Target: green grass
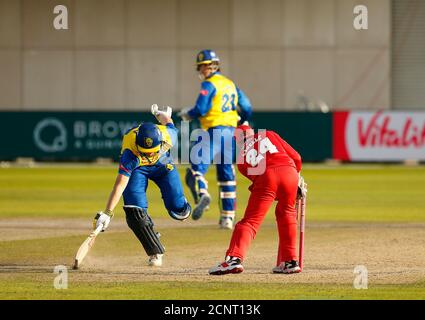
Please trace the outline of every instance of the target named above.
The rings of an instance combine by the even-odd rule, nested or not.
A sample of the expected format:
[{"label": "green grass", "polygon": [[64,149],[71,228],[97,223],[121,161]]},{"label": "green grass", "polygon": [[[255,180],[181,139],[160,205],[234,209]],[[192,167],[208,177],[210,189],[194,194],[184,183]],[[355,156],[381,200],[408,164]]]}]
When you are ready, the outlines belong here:
[{"label": "green grass", "polygon": [[34,282],[29,275],[20,275],[12,280],[2,281],[2,288],[0,292],[0,299],[8,299],[12,297],[18,299],[112,299],[175,300],[179,299],[200,300],[208,299],[213,300],[297,300],[324,300],[328,299],[337,300],[364,299],[385,300],[424,299],[425,293],[425,283],[417,283],[409,286],[401,285],[380,285],[372,286],[367,289],[355,289],[349,285],[339,285],[325,284],[321,285],[301,284],[282,285],[274,283],[265,285],[261,283],[227,283],[212,281],[207,283],[191,282],[135,282],[131,283],[123,282],[100,283],[96,284],[96,290],[93,290],[93,284],[82,282],[73,283],[70,275],[67,289],[58,290],[53,288],[53,273],[50,278],[46,276],[41,280]]},{"label": "green grass", "polygon": [[[0,241],[0,295],[0,299],[252,299],[425,299],[425,281],[398,285],[370,284],[368,290],[356,290],[351,283],[342,284],[254,282],[221,281],[217,278],[200,281],[131,280],[131,279],[100,281],[93,282],[89,277],[90,273],[70,273],[68,290],[54,290],[53,285],[53,266],[60,264],[70,265],[75,249],[81,244],[82,236],[64,236],[54,238],[8,241]],[[340,166],[306,165],[303,174],[308,184],[307,222],[347,222],[372,223],[425,222],[425,166],[410,167],[394,165],[344,165]],[[98,167],[82,166],[44,166],[32,168],[0,168],[0,219],[17,218],[86,218],[89,224],[96,211],[103,209],[117,173],[116,166]],[[230,234],[209,226],[202,226],[198,228],[170,228],[165,230],[162,240],[171,256],[190,259],[211,247],[205,260],[214,259],[226,248]],[[97,241],[92,253],[108,261],[115,253],[129,259],[142,253],[141,247],[130,232],[111,232]],[[272,247],[276,246],[276,236],[273,223],[274,217],[271,211],[267,217],[267,226],[263,226],[253,245]],[[158,188],[152,182],[148,188],[149,212],[154,218],[167,217]],[[218,216],[217,191],[215,169],[211,168],[207,176],[214,201],[203,219],[217,220]],[[250,181],[238,175],[238,217],[242,216],[249,194],[247,189]],[[335,234],[334,230],[329,230],[322,234],[332,242],[345,237],[344,233]],[[33,271],[23,269],[13,273],[13,266],[35,267]],[[116,209],[116,215],[123,217],[122,209]],[[183,178],[184,167],[180,167],[180,173]],[[191,196],[185,186],[186,196]]]},{"label": "green grass", "polygon": [[309,186],[308,200],[309,212],[309,219],[322,221],[403,222],[416,222],[425,221],[425,166],[409,167],[393,165],[382,165],[370,166],[352,165],[337,167],[307,167],[304,171],[305,178]]},{"label": "green grass", "polygon": [[[69,266],[76,249],[81,242],[81,235],[54,238],[11,241],[0,241],[0,256],[1,266],[5,267],[0,274],[0,299],[163,299],[168,300],[191,299],[195,300],[202,299],[220,300],[224,299],[275,300],[298,299],[302,300],[337,299],[347,300],[352,299],[425,299],[425,284],[423,280],[412,284],[388,285],[369,283],[368,290],[356,290],[350,281],[342,284],[332,283],[302,283],[250,282],[224,281],[219,277],[209,277],[205,274],[206,281],[150,281],[145,279],[150,277],[141,271],[140,276],[146,280],[137,282],[138,272],[134,270],[128,271],[122,269],[116,273],[102,275],[103,268],[80,272],[69,271],[68,288],[63,290],[54,290],[53,283],[56,276],[53,272],[53,266],[62,264]],[[173,257],[192,251],[197,255],[197,249],[206,248],[212,244],[217,248],[225,248],[230,234],[203,226],[201,238],[197,229],[164,229],[164,243]],[[130,232],[115,232],[98,239],[91,253],[92,256],[101,257],[107,262],[116,253],[125,258],[142,252],[139,244]],[[257,237],[256,243],[268,243],[275,238],[275,229],[268,224]],[[95,279],[90,278],[92,271],[97,273]],[[127,272],[133,276],[133,280],[126,277]],[[194,258],[187,254],[188,261]],[[11,272],[15,266],[17,271]],[[191,241],[198,235],[195,241]],[[161,271],[156,272],[157,276]]]},{"label": "green grass", "polygon": [[[332,167],[309,165],[302,171],[309,187],[307,212],[309,221],[370,222],[421,222],[425,220],[425,166],[409,167],[394,165],[384,165],[366,166],[356,165]],[[115,166],[97,168],[92,166],[70,167],[53,167],[27,168],[0,168],[0,218],[7,217],[90,217],[97,211],[103,209],[113,184],[117,170]],[[159,190],[153,182],[148,188],[149,210],[152,217],[167,216],[163,206]],[[242,215],[249,196],[249,181],[238,174],[238,216]],[[206,213],[205,218],[216,219],[218,210],[217,199],[217,188],[215,182],[215,169],[211,168],[207,175],[210,185],[210,190],[213,197],[212,210]],[[185,188],[186,196],[190,198],[190,192]],[[181,178],[185,168],[180,168]],[[266,219],[274,219],[271,213]],[[122,210],[118,209],[117,213],[122,215]]]}]

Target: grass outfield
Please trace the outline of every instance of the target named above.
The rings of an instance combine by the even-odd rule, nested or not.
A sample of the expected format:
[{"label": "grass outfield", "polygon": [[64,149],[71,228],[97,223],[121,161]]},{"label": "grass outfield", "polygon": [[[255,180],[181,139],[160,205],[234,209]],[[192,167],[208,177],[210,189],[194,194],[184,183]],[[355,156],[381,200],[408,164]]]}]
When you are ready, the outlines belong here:
[{"label": "grass outfield", "polygon": [[[262,229],[252,247],[245,266],[247,270],[243,274],[219,277],[207,276],[207,270],[221,254],[228,242],[229,234],[210,227],[202,227],[202,238],[199,237],[199,229],[164,229],[164,243],[170,254],[165,260],[166,265],[178,265],[174,268],[163,268],[153,271],[143,265],[143,253],[138,243],[129,232],[112,232],[101,236],[87,258],[86,268],[76,271],[69,269],[67,290],[55,290],[53,284],[56,276],[53,272],[54,265],[65,265],[69,267],[76,250],[84,236],[75,236],[0,242],[0,299],[159,299],[163,300],[196,299],[278,300],[295,299],[301,300],[332,299],[425,299],[425,277],[404,283],[387,283],[376,280],[373,275],[381,272],[370,261],[370,278],[367,290],[358,290],[353,287],[353,267],[345,268],[341,262],[331,266],[325,264],[329,259],[324,257],[318,267],[312,253],[321,249],[327,251],[327,239],[316,238],[322,230],[312,230],[307,238],[309,245],[307,252],[306,270],[300,274],[292,276],[269,274],[276,245],[273,240],[275,236],[274,228],[270,226]],[[340,275],[325,272],[325,268],[334,268]],[[255,260],[253,253],[263,251],[264,255]],[[340,246],[348,247],[351,240],[346,243],[340,240]],[[394,269],[387,272],[391,281]],[[195,259],[201,260],[200,264],[193,266]],[[259,261],[265,265],[258,267]],[[272,243],[272,248],[266,249]]]},{"label": "grass outfield", "polygon": [[94,300],[111,299],[115,300],[122,299],[163,300],[233,300],[353,300],[423,300],[425,296],[425,282],[409,285],[378,285],[365,290],[356,290],[350,285],[308,284],[297,284],[286,287],[281,284],[245,283],[231,283],[233,289],[229,290],[229,284],[215,281],[206,283],[194,282],[177,283],[165,282],[137,282],[127,283],[117,282],[96,284],[80,282],[72,285],[66,290],[57,290],[52,287],[51,281],[46,276],[44,280],[35,281],[29,276],[18,276],[12,280],[2,281],[2,288],[0,294],[0,299],[26,299],[39,300],[52,299],[56,300],[67,299],[90,299]]},{"label": "grass outfield", "polygon": [[[319,165],[306,165],[302,173],[308,184],[308,221],[367,222],[425,222],[425,166],[410,167],[391,165],[353,165],[330,167]],[[61,166],[49,167],[44,166],[36,168],[0,168],[0,218],[13,217],[42,217],[61,218],[86,217],[90,219],[96,211],[103,209],[115,179],[117,170],[115,166],[106,167],[80,166],[65,167]],[[148,189],[149,213],[154,217],[165,217],[165,213],[159,190],[151,181]],[[245,203],[249,195],[249,180],[238,174],[238,216],[242,216]],[[217,199],[217,190],[214,167],[207,174],[213,199]],[[214,200],[210,211],[205,214],[205,218],[217,218],[218,205]],[[116,210],[118,215],[123,215],[122,210]],[[188,199],[191,194],[185,189]],[[273,219],[273,215],[268,215],[267,219]],[[183,178],[183,167],[180,171]]]},{"label": "grass outfield", "polygon": [[[69,285],[67,290],[53,289],[54,266],[60,264],[70,267],[76,250],[86,236],[95,212],[103,208],[115,178],[117,166],[95,167],[90,165],[84,166],[44,165],[36,168],[0,168],[0,299],[279,299],[425,299],[425,237],[423,231],[425,218],[425,166],[411,167],[392,165],[344,165],[340,166],[306,165],[303,174],[309,186],[307,214],[306,249],[305,269],[301,274],[288,276],[270,274],[277,245],[274,215],[270,212],[251,247],[244,265],[246,269],[243,274],[215,277],[207,275],[208,268],[221,259],[229,241],[230,233],[217,228],[217,203],[213,201],[211,208],[199,222],[173,222],[164,211],[159,190],[152,182],[149,189],[150,212],[160,230],[167,252],[163,267],[155,270],[144,265],[146,258],[139,244],[125,225],[123,211],[119,208],[108,232],[100,235],[82,270],[69,272]],[[365,264],[369,271],[369,285],[367,290],[353,289],[353,266]],[[238,217],[242,216],[248,193],[248,180],[238,175]],[[213,168],[208,175],[212,197],[218,199]]]}]

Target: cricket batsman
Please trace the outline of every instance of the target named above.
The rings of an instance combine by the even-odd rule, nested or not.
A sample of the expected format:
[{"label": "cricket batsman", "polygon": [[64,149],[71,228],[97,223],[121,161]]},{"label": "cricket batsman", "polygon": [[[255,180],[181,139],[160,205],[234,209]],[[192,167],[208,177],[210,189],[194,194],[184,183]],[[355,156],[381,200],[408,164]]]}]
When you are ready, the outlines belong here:
[{"label": "cricket batsman", "polygon": [[253,129],[246,125],[241,125],[236,131],[236,138],[241,149],[237,161],[239,171],[253,182],[249,188],[251,192],[243,219],[236,224],[226,255],[225,261],[210,269],[209,274],[218,275],[243,272],[242,263],[246,255],[249,245],[254,238],[267,212],[276,199],[277,203],[275,213],[279,238],[279,242],[276,267],[272,269],[273,273],[282,273],[287,274],[301,272],[296,251],[297,235],[297,220],[295,207],[297,196],[305,195],[306,187],[300,175],[302,164],[301,156],[284,140],[276,132],[265,130],[254,134]]},{"label": "cricket batsman", "polygon": [[[235,173],[233,165],[234,153],[234,130],[238,123],[238,119],[243,122],[250,119],[252,112],[251,104],[247,96],[231,80],[220,73],[220,59],[213,50],[202,50],[196,56],[196,68],[202,81],[201,89],[194,107],[189,109],[183,109],[178,115],[184,120],[199,119],[201,128],[208,132],[209,140],[200,137],[193,148],[201,146],[203,150],[208,150],[207,154],[198,155],[190,158],[191,168],[187,169],[185,180],[195,201],[195,206],[192,216],[194,220],[200,219],[203,213],[209,206],[211,199],[208,189],[208,182],[204,177],[211,163],[216,163],[218,187],[219,186],[220,227],[224,229],[232,229],[235,217],[236,203],[236,186]],[[213,137],[219,136],[219,139]]]},{"label": "cricket batsman", "polygon": [[124,208],[127,223],[138,239],[149,257],[148,266],[162,266],[162,257],[165,251],[159,239],[159,234],[155,231],[153,222],[148,213],[148,203],[146,195],[148,180],[152,180],[160,189],[165,206],[171,218],[178,220],[185,220],[191,215],[191,207],[184,195],[182,185],[177,171],[170,154],[170,150],[177,141],[177,130],[171,118],[172,109],[168,106],[165,112],[160,110],[157,105],[152,105],[152,112],[161,124],[160,125],[149,122],[144,122],[128,131],[123,138],[118,174],[104,211],[98,212],[94,219],[93,228],[103,225],[102,231],[106,230],[113,215],[113,211],[122,196],[124,201]]}]

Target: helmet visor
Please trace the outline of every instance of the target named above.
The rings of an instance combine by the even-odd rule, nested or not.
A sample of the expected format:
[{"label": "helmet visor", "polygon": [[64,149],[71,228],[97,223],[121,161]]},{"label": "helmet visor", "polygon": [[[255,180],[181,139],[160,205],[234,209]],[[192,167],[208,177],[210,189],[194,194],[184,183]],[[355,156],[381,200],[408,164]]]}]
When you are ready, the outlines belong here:
[{"label": "helmet visor", "polygon": [[154,147],[150,148],[144,148],[136,144],[137,150],[140,152],[138,153],[145,154],[156,153],[160,151],[161,145],[161,144],[158,145]]}]

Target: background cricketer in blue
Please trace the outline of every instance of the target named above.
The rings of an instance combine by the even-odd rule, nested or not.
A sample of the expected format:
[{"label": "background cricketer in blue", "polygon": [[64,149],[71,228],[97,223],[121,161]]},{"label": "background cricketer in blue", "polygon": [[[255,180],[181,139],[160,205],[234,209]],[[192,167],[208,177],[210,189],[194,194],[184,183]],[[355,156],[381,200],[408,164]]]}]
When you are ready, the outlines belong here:
[{"label": "background cricketer in blue", "polygon": [[[208,143],[210,151],[208,155],[198,154],[196,159],[190,159],[191,169],[187,169],[185,180],[194,198],[196,206],[192,215],[193,219],[198,220],[209,206],[211,198],[208,192],[208,183],[204,176],[211,163],[215,163],[217,170],[217,179],[219,187],[220,227],[227,229],[232,229],[235,216],[236,204],[236,189],[235,170],[232,163],[234,158],[235,147],[233,135],[238,122],[242,123],[250,119],[252,112],[251,104],[247,96],[229,79],[220,73],[219,58],[213,50],[204,50],[198,53],[196,61],[197,69],[202,80],[201,89],[194,108],[182,110],[179,114],[184,120],[198,119],[202,128],[209,133],[210,141],[200,138],[198,144]],[[212,138],[214,134],[222,136],[219,143]],[[202,158],[199,162],[198,156]]]}]

